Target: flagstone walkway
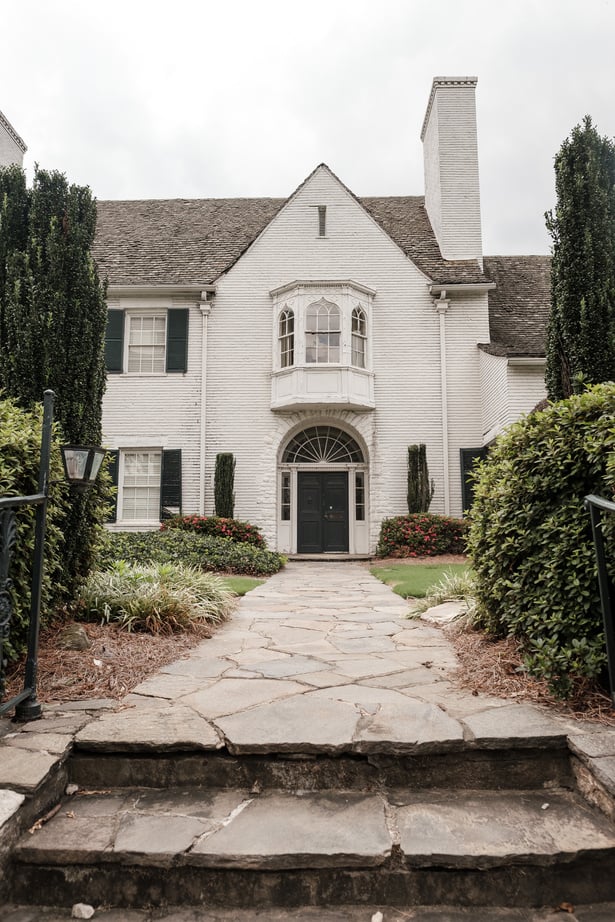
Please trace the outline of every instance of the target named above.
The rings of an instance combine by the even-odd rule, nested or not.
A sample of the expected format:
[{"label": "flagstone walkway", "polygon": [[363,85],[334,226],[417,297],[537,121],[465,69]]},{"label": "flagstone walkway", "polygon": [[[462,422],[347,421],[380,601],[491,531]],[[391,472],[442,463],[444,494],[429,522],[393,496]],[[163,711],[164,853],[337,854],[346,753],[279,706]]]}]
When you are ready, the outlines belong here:
[{"label": "flagstone walkway", "polygon": [[538,708],[465,692],[456,687],[451,675],[457,664],[453,649],[443,630],[419,620],[408,620],[409,605],[357,563],[291,562],[279,573],[242,599],[233,618],[187,657],[167,666],[137,687],[124,701],[124,710],[104,715],[78,732],[77,742],[109,751],[147,746],[172,750],[188,745],[208,750],[226,746],[231,753],[286,752],[382,752],[383,743],[390,753],[464,745],[463,741],[562,735],[562,721]]}]

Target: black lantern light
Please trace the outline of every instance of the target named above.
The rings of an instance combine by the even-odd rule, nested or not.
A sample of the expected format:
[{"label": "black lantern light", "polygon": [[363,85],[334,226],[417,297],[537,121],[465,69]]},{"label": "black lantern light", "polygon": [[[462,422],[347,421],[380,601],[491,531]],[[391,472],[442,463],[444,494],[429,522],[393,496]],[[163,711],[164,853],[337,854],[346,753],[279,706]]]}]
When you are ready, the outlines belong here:
[{"label": "black lantern light", "polygon": [[89,489],[94,483],[99,472],[106,451],[98,446],[65,445],[60,448],[66,478],[70,485],[81,491]]}]

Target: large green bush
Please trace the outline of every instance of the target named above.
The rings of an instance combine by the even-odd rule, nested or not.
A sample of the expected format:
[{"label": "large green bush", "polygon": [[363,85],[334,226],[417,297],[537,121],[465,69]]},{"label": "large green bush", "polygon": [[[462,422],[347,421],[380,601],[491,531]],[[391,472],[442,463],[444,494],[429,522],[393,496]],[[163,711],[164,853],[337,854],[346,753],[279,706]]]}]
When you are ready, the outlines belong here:
[{"label": "large green bush", "polygon": [[[21,410],[13,399],[0,399],[0,497],[37,494],[42,420],[42,409],[32,412]],[[10,592],[13,610],[9,639],[4,648],[4,655],[11,659],[23,651],[27,645],[34,536],[35,507],[30,506],[19,509],[16,514],[17,538],[8,574],[13,583]],[[63,561],[61,557],[63,538],[58,525],[64,514],[66,486],[54,483],[50,491],[45,549],[45,563],[42,592],[41,618],[44,623],[63,597],[64,585]],[[52,452],[50,477],[51,481],[64,480],[59,451],[55,445]]]},{"label": "large green bush", "polygon": [[467,527],[465,520],[425,513],[416,513],[386,519],[382,521],[377,553],[378,557],[408,557],[431,556],[442,554],[465,554],[465,538]]},{"label": "large green bush", "polygon": [[195,534],[175,528],[167,531],[128,533],[108,533],[99,554],[99,565],[103,568],[111,567],[118,559],[140,564],[151,561],[157,563],[177,562],[204,570],[259,576],[274,574],[284,565],[284,558],[279,554],[244,543],[237,543],[229,539]]},{"label": "large green bush", "polygon": [[197,534],[229,539],[235,542],[247,543],[259,548],[266,548],[265,540],[254,525],[237,519],[214,516],[202,516],[194,514],[172,516],[161,524],[161,530],[176,529],[192,532]]},{"label": "large green bush", "polygon": [[[584,495],[595,493],[612,499],[615,491],[615,383],[596,385],[585,393],[551,405],[522,419],[501,436],[478,470],[469,541],[475,574],[479,625],[498,635],[514,635],[522,640],[530,672],[547,678],[555,692],[569,694],[576,677],[599,677],[606,660],[595,560],[589,517],[583,506]],[[609,521],[603,530],[612,550],[615,539],[615,523]],[[615,554],[610,556],[611,576],[615,575]]]}]

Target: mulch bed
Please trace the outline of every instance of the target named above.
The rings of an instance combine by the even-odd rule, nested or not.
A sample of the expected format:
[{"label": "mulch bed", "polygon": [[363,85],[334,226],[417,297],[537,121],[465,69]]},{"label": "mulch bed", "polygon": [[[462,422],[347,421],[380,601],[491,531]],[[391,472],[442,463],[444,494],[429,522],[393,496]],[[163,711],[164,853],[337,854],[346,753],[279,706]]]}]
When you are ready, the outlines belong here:
[{"label": "mulch bed", "polygon": [[[91,643],[88,649],[81,651],[63,649],[60,638],[66,625],[57,626],[42,632],[39,647],[38,674],[38,697],[41,702],[65,702],[96,698],[120,699],[150,675],[186,654],[202,640],[213,634],[211,626],[201,625],[189,632],[166,635],[127,632],[116,625],[87,623],[82,625]],[[19,692],[23,686],[24,662],[20,661],[10,666],[7,677],[6,698]]]}]

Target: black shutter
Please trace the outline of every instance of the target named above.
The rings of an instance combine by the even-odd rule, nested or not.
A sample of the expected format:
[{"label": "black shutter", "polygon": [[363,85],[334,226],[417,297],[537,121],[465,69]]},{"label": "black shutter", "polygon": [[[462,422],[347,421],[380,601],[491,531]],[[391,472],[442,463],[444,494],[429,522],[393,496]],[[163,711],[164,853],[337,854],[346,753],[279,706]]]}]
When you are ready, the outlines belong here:
[{"label": "black shutter", "polygon": [[123,347],[124,325],[124,311],[115,309],[110,309],[107,313],[107,321],[105,341],[105,362],[107,371],[111,373],[121,373],[123,370]]},{"label": "black shutter", "polygon": [[119,452],[116,450],[107,450],[106,459],[108,459],[108,471],[113,485],[116,489],[113,496],[110,501],[111,509],[106,521],[109,522],[117,522],[117,498],[118,472]]},{"label": "black shutter", "polygon": [[167,339],[166,372],[186,372],[187,366],[188,309],[169,309],[167,316]]},{"label": "black shutter", "polygon": [[174,515],[181,514],[182,496],[182,477],[181,448],[171,450],[164,450],[162,454],[160,502],[160,517],[161,521]]},{"label": "black shutter", "polygon": [[488,451],[487,447],[470,449],[460,449],[461,461],[462,495],[462,504],[464,513],[468,512],[472,507],[474,499],[474,483],[472,475],[474,466],[480,461],[487,457]]}]

